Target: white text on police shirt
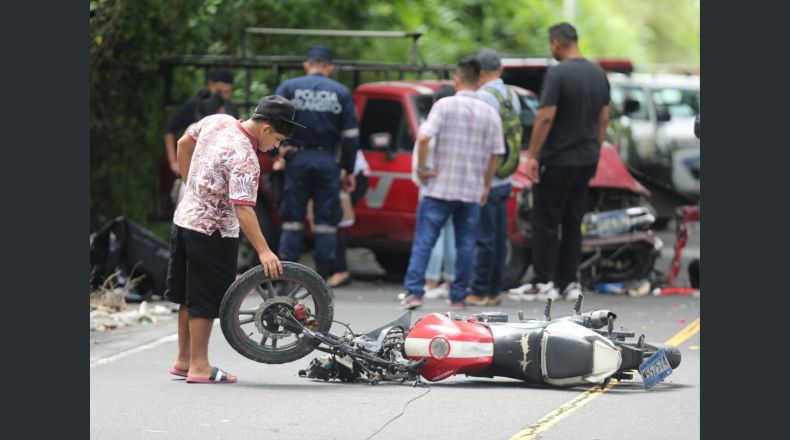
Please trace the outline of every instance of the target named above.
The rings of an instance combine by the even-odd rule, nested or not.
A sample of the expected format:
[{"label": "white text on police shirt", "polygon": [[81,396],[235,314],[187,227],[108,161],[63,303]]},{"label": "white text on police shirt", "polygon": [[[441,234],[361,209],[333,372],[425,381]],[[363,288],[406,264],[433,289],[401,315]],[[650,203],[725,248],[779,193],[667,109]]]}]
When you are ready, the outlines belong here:
[{"label": "white text on police shirt", "polygon": [[337,114],[342,113],[342,105],[338,102],[338,98],[336,92],[326,91],[316,91],[308,89],[296,89],[294,93],[293,103],[296,110],[306,110],[322,112],[330,112]]}]

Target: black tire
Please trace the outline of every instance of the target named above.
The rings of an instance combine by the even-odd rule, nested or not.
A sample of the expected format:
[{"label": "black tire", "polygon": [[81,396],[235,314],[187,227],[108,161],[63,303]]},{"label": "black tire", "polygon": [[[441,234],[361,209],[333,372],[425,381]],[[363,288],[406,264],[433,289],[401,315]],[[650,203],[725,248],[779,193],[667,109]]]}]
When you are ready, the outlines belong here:
[{"label": "black tire", "polygon": [[[239,317],[241,305],[256,288],[268,282],[278,282],[280,287],[291,283],[305,289],[312,300],[314,309],[312,311],[317,317],[318,325],[313,330],[327,334],[332,326],[333,312],[333,305],[331,289],[325,281],[313,270],[300,264],[291,262],[282,262],[284,274],[273,280],[265,275],[261,266],[259,265],[247,271],[230,286],[224,297],[220,307],[220,324],[223,334],[228,342],[237,352],[254,361],[271,364],[288,363],[302,358],[311,353],[320,342],[305,335],[294,336],[295,341],[283,347],[268,347],[251,338],[242,327]],[[265,300],[253,293],[252,302],[258,301],[260,308],[265,304]],[[286,300],[283,290],[276,290],[275,297]]]},{"label": "black tire", "polygon": [[672,219],[671,217],[662,216],[658,216],[653,224],[653,229],[656,230],[660,231],[664,231],[668,230],[669,224]]},{"label": "black tire", "polygon": [[642,279],[647,278],[655,265],[655,261],[659,254],[652,245],[643,242],[639,242],[628,245],[622,250],[616,250],[613,252],[619,252],[615,261],[608,257],[613,253],[610,251],[606,252],[601,261],[598,262],[596,270],[601,281],[606,282],[617,282]]},{"label": "black tire", "polygon": [[666,355],[667,360],[673,370],[679,366],[681,362],[681,352],[677,347],[667,344],[650,343],[645,344],[650,350],[646,352],[646,357],[648,357],[658,350],[664,348]]},{"label": "black tire", "polygon": [[513,288],[517,286],[527,271],[531,263],[531,250],[528,248],[513,247],[509,240],[507,246],[507,253],[504,270],[502,274],[501,289],[503,290]]},{"label": "black tire", "polygon": [[407,270],[410,256],[409,252],[383,251],[375,251],[376,260],[381,267],[391,276],[400,276],[405,274]]},{"label": "black tire", "polygon": [[700,289],[700,259],[698,258],[693,260],[689,263],[688,268],[689,280],[692,288]]}]

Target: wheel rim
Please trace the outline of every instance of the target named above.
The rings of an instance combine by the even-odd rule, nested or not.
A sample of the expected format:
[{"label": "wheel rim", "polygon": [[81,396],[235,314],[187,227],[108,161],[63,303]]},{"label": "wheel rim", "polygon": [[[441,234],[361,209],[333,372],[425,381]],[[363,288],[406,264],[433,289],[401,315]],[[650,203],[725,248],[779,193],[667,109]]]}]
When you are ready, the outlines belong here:
[{"label": "wheel rim", "polygon": [[305,282],[281,276],[277,279],[267,279],[238,295],[233,308],[232,319],[233,332],[242,344],[255,351],[278,353],[292,349],[297,349],[304,346],[309,338],[302,333],[294,334],[284,329],[274,318],[279,312],[285,310],[292,313],[295,306],[299,303],[304,304],[316,317],[315,328],[323,321],[322,311],[318,300],[320,293],[312,290]]}]

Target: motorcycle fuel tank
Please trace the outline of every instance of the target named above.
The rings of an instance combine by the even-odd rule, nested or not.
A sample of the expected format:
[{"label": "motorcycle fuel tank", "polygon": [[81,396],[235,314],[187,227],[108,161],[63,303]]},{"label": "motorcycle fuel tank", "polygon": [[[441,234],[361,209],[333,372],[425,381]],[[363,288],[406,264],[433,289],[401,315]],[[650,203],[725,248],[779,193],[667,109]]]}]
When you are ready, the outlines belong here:
[{"label": "motorcycle fuel tank", "polygon": [[487,370],[493,361],[493,337],[490,329],[486,325],[455,320],[437,313],[430,313],[418,321],[405,339],[405,351],[408,358],[413,360],[428,359],[419,374],[429,381],[439,381],[456,374],[469,374]]}]

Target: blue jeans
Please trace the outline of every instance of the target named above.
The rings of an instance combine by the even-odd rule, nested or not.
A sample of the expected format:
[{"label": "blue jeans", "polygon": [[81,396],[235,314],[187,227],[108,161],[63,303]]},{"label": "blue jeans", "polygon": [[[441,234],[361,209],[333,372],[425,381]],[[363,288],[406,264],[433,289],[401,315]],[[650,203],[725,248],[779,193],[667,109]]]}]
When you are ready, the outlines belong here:
[{"label": "blue jeans", "polygon": [[455,275],[456,252],[455,245],[455,233],[451,215],[442,228],[437,241],[431,252],[425,275],[426,280],[439,281],[442,277],[442,268],[444,268],[444,280],[450,282],[454,281]]},{"label": "blue jeans", "polygon": [[506,259],[508,234],[507,227],[507,201],[511,192],[511,184],[494,187],[490,191],[487,202],[481,209],[477,235],[475,257],[475,274],[470,291],[476,295],[494,297],[498,296],[501,290],[501,281]]},{"label": "blue jeans", "polygon": [[471,279],[474,254],[476,231],[480,208],[479,204],[459,201],[447,201],[425,196],[418,205],[415,236],[413,241],[409,263],[404,283],[405,289],[412,295],[421,298],[424,294],[425,273],[431,251],[437,241],[441,228],[452,215],[455,231],[456,257],[455,272],[455,278],[450,288],[449,297],[452,302],[462,302],[467,295],[467,288]]}]

